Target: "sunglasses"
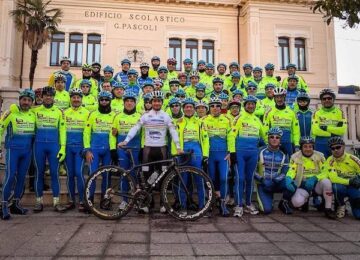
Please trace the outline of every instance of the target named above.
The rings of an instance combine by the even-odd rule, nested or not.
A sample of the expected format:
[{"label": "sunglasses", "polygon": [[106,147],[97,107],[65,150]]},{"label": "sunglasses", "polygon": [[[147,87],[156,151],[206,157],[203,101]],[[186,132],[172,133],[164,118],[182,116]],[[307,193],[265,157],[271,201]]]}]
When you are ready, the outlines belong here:
[{"label": "sunglasses", "polygon": [[211,108],[221,108],[221,105],[210,105]]},{"label": "sunglasses", "polygon": [[110,100],[109,99],[105,99],[103,98],[98,100],[101,102],[105,102],[104,101],[110,102]]},{"label": "sunglasses", "polygon": [[129,78],[135,78],[137,76],[135,75],[128,75]]},{"label": "sunglasses", "polygon": [[185,98],[187,96],[183,95],[176,95],[176,97],[181,98]]},{"label": "sunglasses", "polygon": [[339,150],[343,147],[339,145],[340,146],[332,146],[331,149],[332,151]]},{"label": "sunglasses", "polygon": [[330,101],[334,99],[331,97],[326,97],[321,99],[324,101]]},{"label": "sunglasses", "polygon": [[248,90],[256,90],[256,88],[254,87],[248,87]]},{"label": "sunglasses", "polygon": [[280,139],[280,136],[276,136],[272,135],[268,137],[271,139]]},{"label": "sunglasses", "polygon": [[92,70],[81,70],[84,72],[92,72]]},{"label": "sunglasses", "polygon": [[178,104],[174,104],[170,106],[171,108],[178,107],[180,106]]},{"label": "sunglasses", "polygon": [[267,71],[273,70],[275,69],[264,69]]},{"label": "sunglasses", "polygon": [[161,72],[157,72],[160,73],[168,73],[164,71],[159,71]]}]

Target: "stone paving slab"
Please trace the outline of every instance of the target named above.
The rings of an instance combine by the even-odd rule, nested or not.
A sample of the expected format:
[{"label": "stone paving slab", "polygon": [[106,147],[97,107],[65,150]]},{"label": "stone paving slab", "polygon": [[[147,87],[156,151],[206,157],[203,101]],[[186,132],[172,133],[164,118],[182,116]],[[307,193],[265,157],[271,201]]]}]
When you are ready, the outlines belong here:
[{"label": "stone paving slab", "polygon": [[218,216],[207,218],[194,222],[182,222],[165,215],[155,214],[149,216],[133,214],[121,220],[113,221],[105,221],[90,215],[85,215],[74,211],[69,214],[56,214],[47,208],[45,214],[30,214],[26,216],[15,216],[9,221],[0,221],[0,259],[140,259],[204,259],[208,260],[215,259],[223,260],[232,259],[277,259],[281,260],[294,259],[330,259],[360,259],[360,223],[349,216],[339,221],[326,220],[321,213],[313,212],[307,214],[295,212],[293,216],[285,216],[277,211],[273,214],[265,216],[254,216],[246,215],[242,218],[222,218]]}]

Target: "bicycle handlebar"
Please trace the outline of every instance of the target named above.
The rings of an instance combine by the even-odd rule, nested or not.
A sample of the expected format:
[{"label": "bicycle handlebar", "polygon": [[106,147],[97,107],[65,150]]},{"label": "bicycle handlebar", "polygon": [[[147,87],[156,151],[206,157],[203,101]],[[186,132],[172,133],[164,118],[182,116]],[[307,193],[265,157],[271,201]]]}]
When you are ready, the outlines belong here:
[{"label": "bicycle handlebar", "polygon": [[[189,151],[191,152],[184,152],[183,154],[175,155],[173,159],[175,164],[178,166],[182,166],[187,164],[191,159],[191,157],[193,153],[193,151]],[[187,158],[182,162],[180,163],[177,161],[181,160],[182,156],[183,157]]]}]

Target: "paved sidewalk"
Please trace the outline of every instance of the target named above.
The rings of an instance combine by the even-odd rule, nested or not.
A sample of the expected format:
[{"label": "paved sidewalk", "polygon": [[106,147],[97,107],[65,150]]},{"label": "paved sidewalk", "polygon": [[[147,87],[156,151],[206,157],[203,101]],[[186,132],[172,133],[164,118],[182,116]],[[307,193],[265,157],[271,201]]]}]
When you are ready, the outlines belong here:
[{"label": "paved sidewalk", "polygon": [[96,259],[108,258],[117,259],[263,259],[360,259],[360,222],[348,217],[340,221],[334,221],[328,220],[316,212],[303,213],[297,212],[292,216],[284,216],[278,211],[269,216],[251,216],[245,215],[243,219],[214,217],[215,218],[204,218],[196,222],[179,222],[167,216],[156,214],[149,216],[142,216],[134,213],[120,221],[104,221],[92,216],[81,214],[75,211],[59,214],[48,209],[44,213],[35,215],[31,213],[27,216],[15,216],[8,222],[0,221],[0,259],[31,259],[31,257],[38,259],[73,259],[77,258]]}]

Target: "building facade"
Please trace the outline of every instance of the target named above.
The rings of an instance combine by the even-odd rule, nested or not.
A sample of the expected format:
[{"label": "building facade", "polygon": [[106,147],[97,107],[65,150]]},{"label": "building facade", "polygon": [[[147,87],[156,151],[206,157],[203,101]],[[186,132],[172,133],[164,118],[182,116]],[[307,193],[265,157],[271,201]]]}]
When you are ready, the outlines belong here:
[{"label": "building facade", "polygon": [[[52,5],[63,10],[64,16],[59,27],[60,33],[52,36],[51,41],[39,51],[38,63],[35,76],[34,88],[46,85],[49,75],[55,70],[59,69],[59,60],[63,55],[72,58],[73,71],[80,77],[82,64],[97,61],[104,65],[112,65],[116,71],[120,71],[120,62],[124,57],[132,60],[132,67],[138,68],[141,62],[150,62],[151,56],[160,56],[163,65],[168,57],[174,57],[179,60],[190,57],[195,61],[202,59],[215,64],[222,62],[229,64],[231,60],[263,67],[268,61],[276,65],[275,74],[283,77],[287,75],[284,67],[290,62],[298,65],[299,71],[309,85],[312,93],[316,93],[325,86],[336,87],[336,68],[334,30],[333,25],[326,25],[320,14],[312,14],[307,0],[155,0],[142,1],[126,0],[89,1],[53,0]],[[27,87],[31,53],[26,44],[23,46],[21,35],[17,32],[8,12],[15,8],[15,1],[0,0],[0,87],[3,98],[14,96],[20,85],[21,78],[23,87]],[[182,69],[179,61],[178,70]]]}]

